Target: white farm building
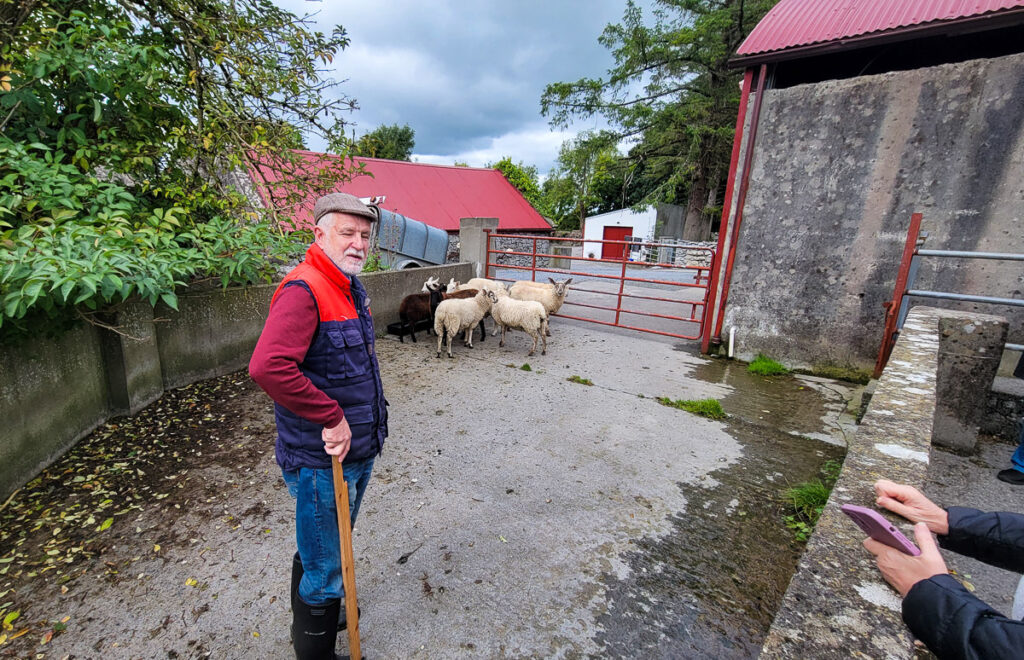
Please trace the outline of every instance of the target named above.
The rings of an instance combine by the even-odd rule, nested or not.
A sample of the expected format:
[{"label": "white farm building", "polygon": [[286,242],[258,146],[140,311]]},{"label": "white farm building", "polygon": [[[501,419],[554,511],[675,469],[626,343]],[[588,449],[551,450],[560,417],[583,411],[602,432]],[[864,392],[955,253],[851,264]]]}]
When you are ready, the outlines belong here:
[{"label": "white farm building", "polygon": [[[614,211],[586,218],[583,229],[583,256],[593,258],[622,259],[625,244],[612,244],[595,242],[605,240],[629,240],[633,242],[647,242],[653,240],[658,211],[652,206],[638,212],[628,208]],[[640,260],[639,246],[629,258],[633,260]]]}]

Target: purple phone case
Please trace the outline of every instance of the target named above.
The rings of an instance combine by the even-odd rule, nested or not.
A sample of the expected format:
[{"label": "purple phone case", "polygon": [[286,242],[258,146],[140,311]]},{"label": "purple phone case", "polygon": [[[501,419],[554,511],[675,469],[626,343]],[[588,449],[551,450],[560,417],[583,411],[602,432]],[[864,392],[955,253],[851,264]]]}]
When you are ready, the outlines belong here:
[{"label": "purple phone case", "polygon": [[891,523],[873,509],[849,504],[843,504],[840,509],[846,514],[866,533],[872,538],[880,542],[912,556],[919,556],[921,552],[914,543],[909,540]]}]

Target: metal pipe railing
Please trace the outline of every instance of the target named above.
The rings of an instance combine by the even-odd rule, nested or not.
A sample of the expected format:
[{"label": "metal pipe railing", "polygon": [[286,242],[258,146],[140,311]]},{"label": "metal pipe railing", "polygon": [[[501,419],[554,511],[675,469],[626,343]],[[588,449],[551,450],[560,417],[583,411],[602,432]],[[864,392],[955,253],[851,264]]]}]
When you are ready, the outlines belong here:
[{"label": "metal pipe railing", "polygon": [[[1024,307],[1024,299],[1006,298],[913,289],[922,257],[981,259],[1024,262],[1024,254],[923,249],[923,245],[928,236],[927,232],[920,231],[921,214],[915,213],[912,218],[894,292],[893,300],[886,304],[887,311],[885,329],[874,373],[875,378],[879,377],[887,361],[897,336],[905,321],[911,296],[925,298]],[[1011,350],[1021,350],[1018,344],[1006,343],[1005,348]]]},{"label": "metal pipe railing", "polygon": [[916,252],[921,256],[947,257],[956,258],[966,258],[987,259],[1017,261],[1024,261],[1024,254],[960,251],[938,250],[930,250],[921,249]]},{"label": "metal pipe railing", "polygon": [[955,300],[971,302],[1009,305],[1011,306],[1024,307],[1024,299],[1015,299],[952,293],[921,290],[907,290],[905,295],[928,298],[948,300]]}]

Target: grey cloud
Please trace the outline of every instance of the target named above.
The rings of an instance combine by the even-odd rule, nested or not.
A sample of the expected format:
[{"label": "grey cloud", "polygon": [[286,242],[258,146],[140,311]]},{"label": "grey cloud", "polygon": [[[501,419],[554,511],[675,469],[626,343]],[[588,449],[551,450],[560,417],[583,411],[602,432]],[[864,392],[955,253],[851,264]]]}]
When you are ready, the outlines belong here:
[{"label": "grey cloud", "polygon": [[539,122],[540,96],[547,83],[600,75],[612,64],[611,54],[596,41],[607,22],[619,22],[626,4],[620,0],[530,0],[511,2],[389,0],[374,2],[300,2],[296,0],[277,0],[280,5],[298,14],[319,10],[318,22],[323,32],[340,23],[347,30],[353,46],[335,58],[339,78],[348,78],[340,91],[358,101],[360,108],[352,117],[357,136],[383,124],[409,124],[416,132],[416,152],[436,155],[457,154],[483,147],[495,139]]}]

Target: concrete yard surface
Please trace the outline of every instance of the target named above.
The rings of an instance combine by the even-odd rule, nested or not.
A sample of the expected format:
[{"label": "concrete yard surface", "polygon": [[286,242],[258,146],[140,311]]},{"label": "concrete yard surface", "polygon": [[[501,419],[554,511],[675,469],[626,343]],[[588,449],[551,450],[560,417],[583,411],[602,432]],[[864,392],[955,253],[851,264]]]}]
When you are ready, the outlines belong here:
[{"label": "concrete yard surface", "polygon": [[[783,523],[779,494],[789,485],[814,477],[827,459],[841,458],[846,386],[819,378],[752,378],[741,365],[700,357],[691,344],[554,320],[547,356],[526,357],[530,339],[515,332],[503,349],[491,335],[471,349],[455,345],[455,358],[436,358],[434,337],[413,344],[385,336],[377,344],[390,411],[390,437],[378,462],[353,534],[363,650],[369,658],[630,657],[755,657],[801,549]],[[169,393],[141,414],[107,423],[17,494],[2,515],[6,535],[0,546],[0,602],[13,619],[0,657],[290,658],[288,580],[294,544],[293,507],[273,458],[274,427],[270,400],[241,372]],[[730,418],[713,421],[658,403],[657,399],[719,398]],[[342,632],[337,649],[348,648]]]}]

